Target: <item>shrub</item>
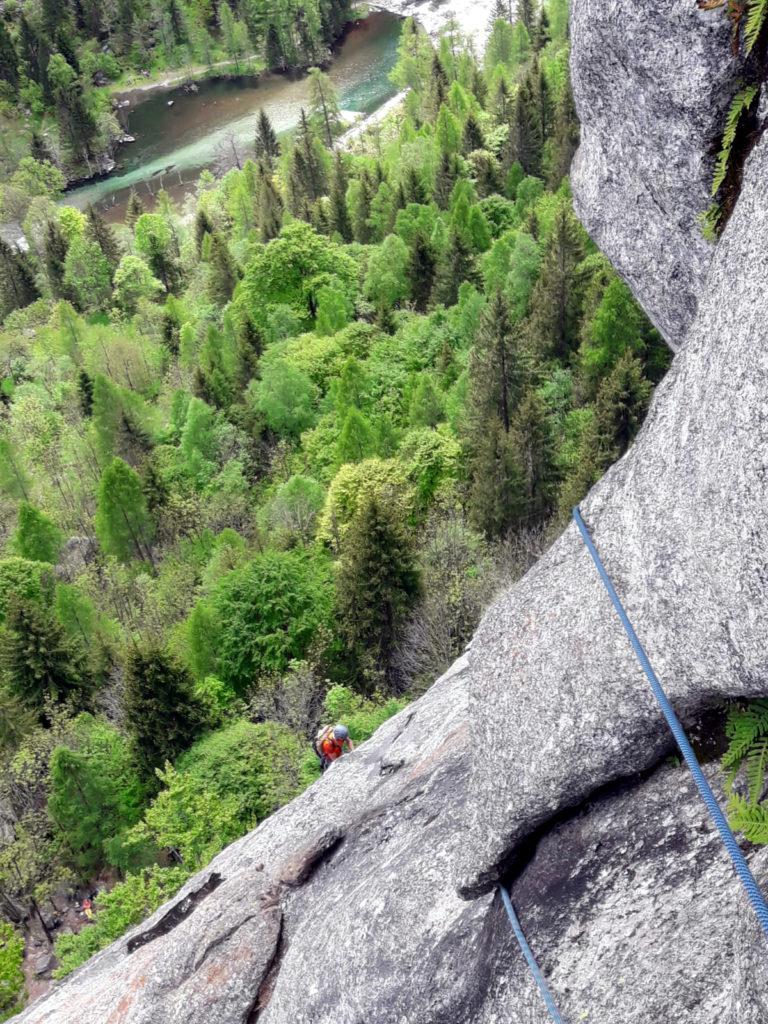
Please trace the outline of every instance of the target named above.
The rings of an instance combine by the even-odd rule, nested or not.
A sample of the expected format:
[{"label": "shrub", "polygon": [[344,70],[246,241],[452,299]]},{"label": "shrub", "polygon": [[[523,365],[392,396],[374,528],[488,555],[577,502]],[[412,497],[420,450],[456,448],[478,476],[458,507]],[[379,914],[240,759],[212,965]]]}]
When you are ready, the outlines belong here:
[{"label": "shrub", "polygon": [[181,867],[166,867],[154,866],[128,876],[108,893],[99,899],[94,922],[75,935],[63,935],[57,939],[54,949],[59,965],[53,976],[58,979],[65,977],[88,960],[93,955],[121,936],[130,928],[144,920],[177,892],[189,877],[190,872]]},{"label": "shrub", "polygon": [[284,552],[268,551],[226,576],[214,596],[214,608],[218,620],[217,673],[224,682],[240,692],[261,676],[284,672],[292,661],[303,658],[319,629],[330,621],[333,594],[330,563],[321,554],[297,550]]}]

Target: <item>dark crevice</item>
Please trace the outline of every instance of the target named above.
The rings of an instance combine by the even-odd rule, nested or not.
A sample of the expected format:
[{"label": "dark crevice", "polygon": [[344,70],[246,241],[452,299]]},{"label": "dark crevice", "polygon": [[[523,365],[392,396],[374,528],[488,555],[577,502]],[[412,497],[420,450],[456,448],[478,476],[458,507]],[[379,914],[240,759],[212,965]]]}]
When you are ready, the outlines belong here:
[{"label": "dark crevice", "polygon": [[[563,808],[538,825],[523,839],[516,843],[506,859],[500,863],[492,878],[488,878],[465,894],[470,898],[484,894],[491,890],[496,881],[500,881],[508,888],[512,887],[535,857],[540,841],[555,828],[578,818],[597,804],[635,789],[649,779],[662,767],[681,755],[670,733],[668,742],[652,765],[642,771],[614,778],[591,791],[577,803]],[[715,707],[706,709],[689,721],[684,723],[690,741],[700,761],[705,764],[718,760],[724,752],[727,745],[724,726],[725,707],[720,701]]]},{"label": "dark crevice", "polygon": [[193,967],[194,971],[198,970],[213,951],[225,942],[229,940],[234,934],[251,921],[256,917],[255,913],[247,916],[235,924],[225,932],[219,936],[207,946],[202,954],[196,961]]},{"label": "dark crevice", "polygon": [[324,833],[314,842],[291,858],[283,865],[277,881],[260,895],[261,913],[266,914],[279,914],[279,930],[273,954],[268,964],[250,1007],[243,1020],[243,1024],[254,1024],[271,999],[288,945],[286,938],[283,913],[281,903],[285,891],[305,885],[323,864],[330,858],[344,841],[345,835],[335,829]]},{"label": "dark crevice", "polygon": [[287,946],[283,916],[279,909],[275,908],[271,912],[280,914],[279,930],[272,957],[265,971],[252,1003],[243,1020],[243,1024],[256,1024],[262,1012],[268,1005],[274,991],[279,973],[285,954]]},{"label": "dark crevice", "polygon": [[223,882],[222,875],[213,872],[200,887],[187,895],[164,914],[153,927],[142,932],[128,940],[126,950],[129,955],[155,939],[168,934],[193,913],[198,905]]}]

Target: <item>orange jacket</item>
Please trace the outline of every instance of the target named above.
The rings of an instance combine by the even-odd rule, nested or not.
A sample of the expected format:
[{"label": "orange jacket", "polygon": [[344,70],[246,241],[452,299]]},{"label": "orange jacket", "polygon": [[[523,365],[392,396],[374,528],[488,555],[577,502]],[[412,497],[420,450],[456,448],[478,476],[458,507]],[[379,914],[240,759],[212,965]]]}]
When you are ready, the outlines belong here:
[{"label": "orange jacket", "polygon": [[322,741],[320,745],[320,752],[331,761],[338,759],[343,754],[343,743],[339,743],[330,732]]}]

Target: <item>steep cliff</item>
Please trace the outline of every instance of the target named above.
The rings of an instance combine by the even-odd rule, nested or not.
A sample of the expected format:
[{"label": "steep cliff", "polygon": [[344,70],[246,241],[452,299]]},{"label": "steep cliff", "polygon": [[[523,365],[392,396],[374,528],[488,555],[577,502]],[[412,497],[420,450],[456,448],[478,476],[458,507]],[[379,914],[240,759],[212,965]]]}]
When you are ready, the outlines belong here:
[{"label": "steep cliff", "polygon": [[[768,960],[755,923],[684,769],[667,760],[672,744],[574,528],[570,528],[524,580],[490,609],[467,655],[427,693],[298,799],[230,848],[153,919],[100,955],[19,1019],[30,1024],[168,1024],[532,1024],[546,1021],[492,887],[504,876],[567,1020],[638,1024],[764,1024],[768,1019]],[[661,677],[685,719],[692,722],[727,696],[768,694],[768,636],[766,483],[768,352],[762,338],[768,277],[768,139],[758,144],[747,165],[743,192],[722,241],[709,249],[696,232],[720,114],[736,74],[720,12],[694,13],[695,2],[575,0],[573,73],[585,140],[575,176],[578,210],[674,343],[683,343],[636,444],[584,502],[584,513]],[[756,876],[768,889],[768,849],[750,855]],[[660,169],[660,151],[675,169]]]}]

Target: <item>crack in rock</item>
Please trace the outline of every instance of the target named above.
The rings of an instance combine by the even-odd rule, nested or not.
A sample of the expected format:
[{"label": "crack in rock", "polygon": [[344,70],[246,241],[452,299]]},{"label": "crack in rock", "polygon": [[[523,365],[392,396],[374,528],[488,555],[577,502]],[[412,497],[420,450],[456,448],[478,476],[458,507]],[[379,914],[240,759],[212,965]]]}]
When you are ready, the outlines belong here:
[{"label": "crack in rock", "polygon": [[168,934],[184,921],[208,895],[221,885],[224,880],[220,874],[213,872],[199,888],[190,893],[165,913],[153,927],[134,936],[127,941],[126,950],[128,955],[157,938]]}]

